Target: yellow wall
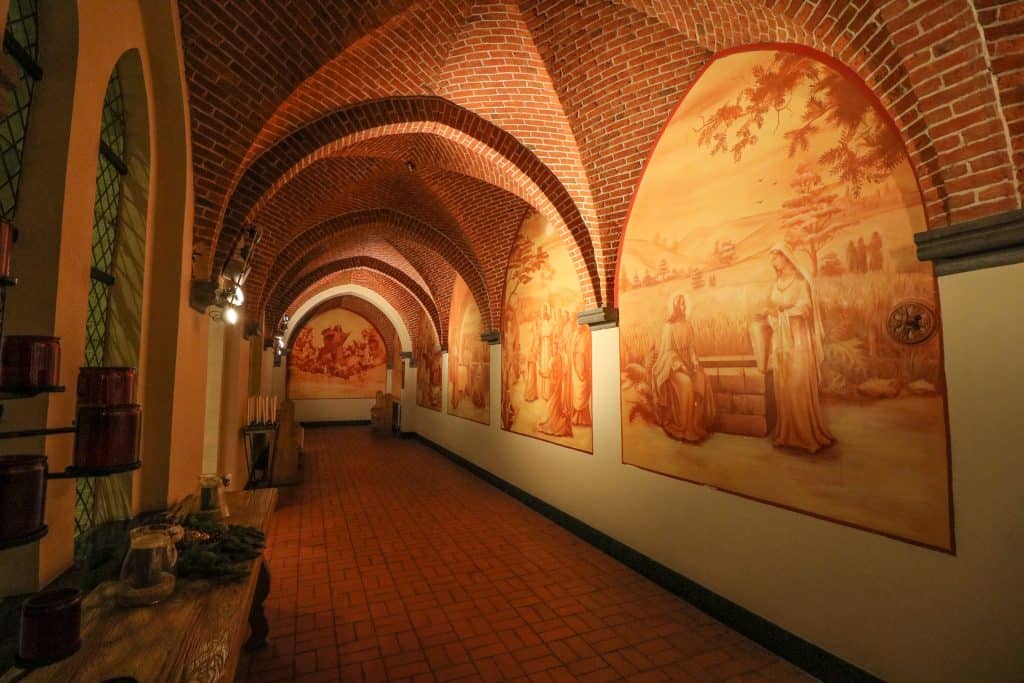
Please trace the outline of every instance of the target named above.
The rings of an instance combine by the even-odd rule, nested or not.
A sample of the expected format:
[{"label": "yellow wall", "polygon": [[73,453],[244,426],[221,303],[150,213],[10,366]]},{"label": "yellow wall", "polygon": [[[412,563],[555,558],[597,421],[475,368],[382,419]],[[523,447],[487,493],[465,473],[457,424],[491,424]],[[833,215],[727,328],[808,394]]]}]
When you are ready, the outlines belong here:
[{"label": "yellow wall", "polygon": [[[597,330],[593,335],[595,453],[591,456],[500,430],[496,413],[490,427],[416,407],[402,430],[414,430],[579,519],[813,643],[881,677],[892,680],[1023,680],[1024,672],[1024,594],[1021,590],[1024,567],[1020,530],[1024,528],[1024,497],[1020,493],[1024,392],[1024,327],[1017,312],[1024,310],[1024,264],[944,277],[940,282],[950,407],[957,556],[936,552],[620,464],[618,329]],[[498,409],[500,346],[492,346],[492,412]],[[415,386],[414,369],[406,386]]]},{"label": "yellow wall", "polygon": [[[201,457],[205,378],[206,319],[187,309],[191,254],[191,176],[186,110],[176,6],[173,0],[117,0],[93,1],[50,0],[40,3],[41,54],[46,76],[37,86],[32,107],[16,221],[23,230],[11,264],[22,283],[9,297],[7,332],[15,334],[53,334],[62,338],[61,376],[69,391],[21,402],[4,416],[4,429],[71,425],[75,413],[74,388],[78,369],[83,363],[100,118],[107,81],[116,63],[129,50],[137,49],[147,104],[148,129],[160,132],[151,139],[146,229],[139,372],[144,419],[142,469],[135,475],[135,510],[161,508],[193,488]],[[45,516],[51,532],[40,543],[0,554],[0,591],[8,594],[34,590],[70,566],[73,550],[74,481],[50,482]],[[53,471],[71,464],[71,436],[46,438],[45,449]],[[37,452],[45,447],[41,440],[3,443],[4,452]]]}]

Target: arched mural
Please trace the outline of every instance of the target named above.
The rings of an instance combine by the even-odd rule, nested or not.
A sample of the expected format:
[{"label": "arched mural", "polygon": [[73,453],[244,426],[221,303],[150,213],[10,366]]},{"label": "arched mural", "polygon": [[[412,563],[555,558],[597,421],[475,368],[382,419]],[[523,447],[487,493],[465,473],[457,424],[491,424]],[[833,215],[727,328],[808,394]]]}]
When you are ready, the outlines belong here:
[{"label": "arched mural", "polygon": [[645,171],[628,220],[619,267],[623,460],[634,465],[943,550],[953,548],[944,383],[935,281],[930,266],[916,261],[913,234],[926,226],[920,193],[897,132],[863,87],[840,68],[801,52],[772,49],[732,53],[713,62],[687,95],[665,129]]},{"label": "arched mural", "polygon": [[442,401],[442,357],[436,332],[428,316],[422,316],[420,329],[416,338],[414,354],[417,362],[417,372],[416,389],[417,405],[440,412]]},{"label": "arched mural", "polygon": [[489,390],[489,346],[479,338],[484,330],[479,309],[471,291],[461,277],[456,276],[451,303],[451,321],[449,326],[448,377],[448,413],[484,424],[490,424]]},{"label": "arched mural", "polygon": [[287,358],[287,394],[290,399],[357,398],[371,398],[386,387],[387,355],[385,343],[376,328],[362,316],[341,307],[337,299],[326,302],[315,310],[298,330]]},{"label": "arched mural", "polygon": [[592,452],[591,367],[590,327],[578,324],[577,315],[583,308],[584,301],[570,252],[557,233],[541,214],[531,214],[523,223],[510,257],[507,271],[502,326],[502,428],[587,452]]}]

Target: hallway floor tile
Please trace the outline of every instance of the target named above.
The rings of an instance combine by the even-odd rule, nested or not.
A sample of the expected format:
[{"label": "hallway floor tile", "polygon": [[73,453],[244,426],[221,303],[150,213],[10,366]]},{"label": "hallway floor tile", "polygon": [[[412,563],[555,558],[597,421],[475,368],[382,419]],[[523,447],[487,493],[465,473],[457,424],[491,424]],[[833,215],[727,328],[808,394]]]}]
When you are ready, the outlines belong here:
[{"label": "hallway floor tile", "polygon": [[810,677],[417,442],[372,435],[367,427],[306,430],[306,483],[281,490],[281,502],[272,522],[267,553],[273,586],[266,604],[271,631],[270,647],[243,657],[237,680],[258,683],[281,681],[744,681],[808,681]]}]

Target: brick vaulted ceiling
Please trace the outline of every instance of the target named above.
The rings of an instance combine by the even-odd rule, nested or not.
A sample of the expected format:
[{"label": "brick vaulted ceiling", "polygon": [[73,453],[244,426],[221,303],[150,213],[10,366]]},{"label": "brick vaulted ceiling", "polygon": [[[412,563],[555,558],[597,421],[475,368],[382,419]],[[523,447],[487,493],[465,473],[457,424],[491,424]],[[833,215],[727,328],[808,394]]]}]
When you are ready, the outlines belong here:
[{"label": "brick vaulted ceiling", "polygon": [[409,320],[430,316],[444,344],[454,276],[461,275],[476,298],[486,325],[497,330],[507,256],[522,218],[533,209],[561,228],[589,306],[613,306],[616,257],[630,201],[658,132],[703,67],[720,51],[752,44],[781,43],[805,45],[845,63],[875,92],[900,129],[923,191],[929,225],[935,227],[1019,207],[1024,169],[1024,95],[1020,17],[1002,0],[510,0],[179,0],[191,115],[195,185],[196,277],[218,273],[241,226],[255,224],[263,234],[247,288],[250,315],[272,329],[278,318],[332,283],[357,282],[376,290]]}]

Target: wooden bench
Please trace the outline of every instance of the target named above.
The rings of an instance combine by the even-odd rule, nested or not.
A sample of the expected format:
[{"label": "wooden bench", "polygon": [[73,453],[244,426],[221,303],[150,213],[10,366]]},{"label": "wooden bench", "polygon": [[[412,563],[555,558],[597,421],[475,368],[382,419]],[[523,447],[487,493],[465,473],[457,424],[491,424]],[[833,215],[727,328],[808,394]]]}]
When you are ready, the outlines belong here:
[{"label": "wooden bench", "polygon": [[[141,683],[197,681],[233,681],[243,641],[251,624],[252,634],[246,646],[255,647],[265,644],[267,625],[262,606],[269,589],[269,574],[262,558],[252,561],[248,579],[237,583],[214,585],[207,581],[179,580],[174,594],[165,601],[151,607],[129,608],[119,606],[114,598],[116,582],[102,583],[83,600],[81,649],[69,659],[28,672],[14,668],[1,678],[0,682],[39,681],[97,683],[114,677],[132,677]],[[277,501],[277,489],[268,488],[227,494],[230,516],[228,522],[266,530]]]}]

